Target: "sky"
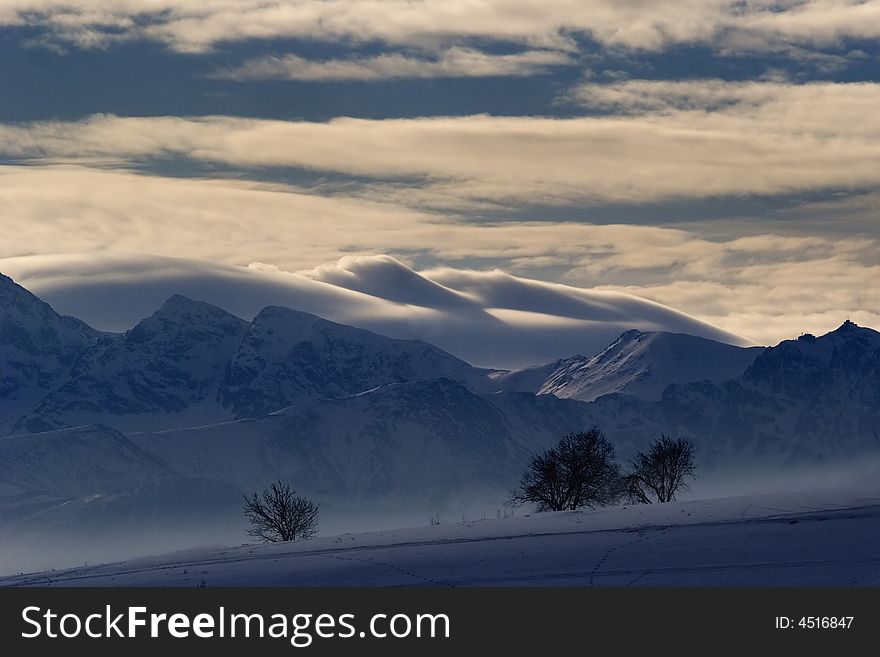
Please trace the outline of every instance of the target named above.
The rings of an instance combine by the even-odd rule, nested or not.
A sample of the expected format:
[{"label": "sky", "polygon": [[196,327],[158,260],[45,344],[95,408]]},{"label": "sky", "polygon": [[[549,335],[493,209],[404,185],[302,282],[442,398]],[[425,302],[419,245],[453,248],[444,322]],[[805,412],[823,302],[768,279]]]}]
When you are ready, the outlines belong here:
[{"label": "sky", "polygon": [[[474,288],[500,280],[617,304],[634,296],[663,305],[750,344],[771,344],[804,332],[823,333],[848,319],[880,329],[880,0],[54,0],[5,0],[0,9],[0,270],[63,303],[88,284],[130,277],[133,262],[143,278],[197,271],[220,282],[228,268],[261,275],[270,272],[400,303],[401,280],[475,300]],[[572,317],[533,305],[506,308],[520,322]],[[114,304],[103,315],[92,308],[91,320],[112,329]]]}]

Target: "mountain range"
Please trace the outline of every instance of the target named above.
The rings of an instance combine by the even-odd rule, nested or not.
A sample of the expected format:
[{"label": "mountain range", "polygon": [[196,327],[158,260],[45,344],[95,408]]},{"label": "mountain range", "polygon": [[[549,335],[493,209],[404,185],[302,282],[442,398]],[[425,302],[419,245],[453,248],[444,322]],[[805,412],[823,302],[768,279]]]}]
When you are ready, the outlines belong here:
[{"label": "mountain range", "polygon": [[426,342],[394,339],[286,308],[267,306],[250,323],[212,305],[175,295],[126,333],[102,333],[73,318],[63,316],[5,276],[0,281],[0,419],[0,449],[0,521],[16,525],[121,522],[146,515],[161,523],[162,514],[234,509],[241,495],[282,477],[322,502],[345,509],[364,504],[446,506],[477,499],[500,500],[515,483],[531,452],[552,445],[563,434],[597,424],[614,443],[622,461],[663,433],[690,436],[696,441],[701,472],[851,460],[880,453],[880,333],[848,322],[825,336],[805,335],[769,348],[744,348],[684,334],[628,331],[597,355],[577,356],[516,372],[477,368]]}]

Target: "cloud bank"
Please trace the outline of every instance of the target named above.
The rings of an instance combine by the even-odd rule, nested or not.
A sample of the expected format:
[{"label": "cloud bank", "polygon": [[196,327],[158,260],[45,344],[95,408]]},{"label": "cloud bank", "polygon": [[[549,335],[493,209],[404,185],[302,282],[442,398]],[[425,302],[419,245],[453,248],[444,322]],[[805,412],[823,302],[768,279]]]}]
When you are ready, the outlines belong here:
[{"label": "cloud bank", "polygon": [[[309,271],[313,280],[372,295],[380,275],[356,276],[350,271],[318,266],[353,253],[376,255],[389,253],[425,267],[498,268],[532,278],[549,278],[592,290],[634,294],[677,309],[759,343],[769,344],[804,331],[821,332],[833,329],[848,316],[859,323],[880,327],[880,272],[880,242],[874,234],[829,233],[825,235],[775,234],[766,222],[747,227],[751,233],[708,238],[699,229],[548,221],[480,222],[418,210],[393,202],[340,195],[321,196],[313,190],[241,181],[168,178],[77,166],[0,166],[4,239],[0,243],[0,259],[40,254],[50,258],[63,252],[142,253],[215,262],[221,267],[266,262],[288,271]],[[471,304],[460,296],[461,287],[441,271],[428,272],[431,283],[405,276],[375,293],[396,303],[415,305],[422,294],[435,308]],[[818,206],[818,219],[841,211],[835,207]],[[393,277],[401,272],[380,267],[377,271]],[[866,212],[876,214],[868,195]]]},{"label": "cloud bank", "polygon": [[249,267],[226,266],[190,260],[137,256],[110,256],[95,254],[61,255],[0,259],[0,269],[51,303],[60,313],[73,314],[101,329],[124,330],[151,313],[169,296],[178,293],[209,302],[250,320],[265,305],[283,305],[398,338],[424,339],[476,365],[508,369],[546,362],[577,353],[593,354],[629,328],[684,332],[743,345],[743,339],[670,308],[624,293],[595,291],[512,276],[499,271],[446,270],[432,274],[443,283],[415,271],[389,256],[345,257],[337,263],[299,274],[256,263]]},{"label": "cloud bank", "polygon": [[485,204],[592,204],[610,202],[645,203],[674,199],[699,199],[743,195],[776,195],[818,190],[865,189],[880,184],[880,93],[880,83],[730,83],[719,81],[660,82],[635,80],[608,85],[584,85],[570,92],[573,99],[600,108],[614,107],[625,114],[567,118],[472,116],[376,120],[339,118],[326,122],[259,120],[217,116],[204,118],[95,116],[78,122],[50,122],[0,126],[0,152],[9,158],[41,160],[87,158],[137,164],[171,158],[224,165],[245,172],[258,167],[289,167],[356,178],[363,194],[409,204],[452,209]]},{"label": "cloud bank", "polygon": [[334,40],[373,41],[426,48],[466,38],[499,40],[560,49],[574,48],[573,35],[584,34],[606,47],[656,51],[682,44],[703,44],[733,50],[777,49],[781,44],[830,45],[846,39],[867,39],[880,37],[880,2],[872,0],[627,0],[482,0],[296,0],[7,0],[0,9],[0,25],[41,27],[50,39],[84,48],[106,47],[118,41],[152,39],[180,52],[203,52],[229,42],[251,39],[301,38]]}]

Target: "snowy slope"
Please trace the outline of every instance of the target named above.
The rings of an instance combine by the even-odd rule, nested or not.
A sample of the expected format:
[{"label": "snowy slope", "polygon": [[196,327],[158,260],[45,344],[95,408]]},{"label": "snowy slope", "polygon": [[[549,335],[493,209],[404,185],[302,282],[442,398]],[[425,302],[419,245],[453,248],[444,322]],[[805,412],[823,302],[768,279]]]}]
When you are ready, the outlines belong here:
[{"label": "snowy slope", "polygon": [[759,347],[745,348],[684,334],[630,330],[626,332],[600,353],[591,357],[579,356],[524,370],[498,375],[494,378],[503,389],[535,392],[539,394],[553,394],[559,397],[590,401],[608,393],[623,392],[650,401],[658,400],[665,388],[671,384],[701,381],[721,382],[739,376],[749,367],[763,348]]},{"label": "snowy slope", "polygon": [[551,513],[316,538],[292,543],[191,550],[99,566],[15,576],[0,580],[7,586],[578,586],[880,586],[880,492],[876,481],[857,487],[621,507],[590,511]]},{"label": "snowy slope", "polygon": [[537,393],[554,374],[589,360],[582,356],[575,356],[568,358],[560,359],[552,362],[519,370],[494,372],[489,376],[498,391]]}]

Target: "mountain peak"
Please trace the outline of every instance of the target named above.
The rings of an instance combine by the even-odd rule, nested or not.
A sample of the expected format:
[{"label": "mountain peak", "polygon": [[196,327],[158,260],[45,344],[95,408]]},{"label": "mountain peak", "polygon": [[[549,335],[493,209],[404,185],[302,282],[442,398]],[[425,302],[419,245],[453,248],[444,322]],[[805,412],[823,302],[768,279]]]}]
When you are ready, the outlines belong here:
[{"label": "mountain peak", "polygon": [[850,343],[868,345],[880,340],[880,333],[871,328],[860,326],[847,318],[838,328],[818,336],[811,333],[803,333],[795,339],[785,340],[767,350],[766,359],[778,358],[780,354],[798,354],[825,361],[832,356],[834,349]]},{"label": "mountain peak", "polygon": [[849,333],[853,333],[863,328],[858,325],[854,322],[849,319],[847,319],[834,331],[831,333],[844,334]]},{"label": "mountain peak", "polygon": [[179,294],[175,294],[170,297],[164,302],[163,306],[187,306],[195,304],[201,303],[189,297]]},{"label": "mountain peak", "polygon": [[263,308],[255,317],[251,325],[251,330],[264,331],[271,333],[275,331],[282,331],[285,339],[294,343],[308,339],[316,329],[322,326],[337,326],[336,324],[311,314],[281,306],[274,306],[270,305]]},{"label": "mountain peak", "polygon": [[538,394],[553,394],[559,397],[590,401],[600,396],[615,392],[624,392],[651,400],[659,399],[664,388],[671,383],[684,383],[701,380],[722,381],[740,375],[752,364],[760,348],[743,348],[688,334],[665,332],[645,332],[632,329],[623,333],[603,351],[589,359],[584,357],[562,362],[538,388]]},{"label": "mountain peak", "polygon": [[286,307],[274,305],[270,305],[265,307],[257,314],[256,318],[296,318],[303,319],[307,318],[314,319],[321,319],[314,315]]},{"label": "mountain peak", "polygon": [[653,335],[650,333],[643,332],[637,329],[630,329],[620,334],[616,340],[615,340],[605,348],[604,352],[611,351],[618,349],[633,342],[636,342],[645,336]]},{"label": "mountain peak", "polygon": [[256,316],[240,342],[237,353],[229,365],[220,398],[225,407],[233,409],[238,417],[252,417],[289,406],[298,399],[344,397],[385,385],[445,376],[461,381],[482,381],[483,373],[451,355],[427,343],[411,340],[398,340],[365,330],[333,322],[312,314],[277,306],[267,306]]},{"label": "mountain peak", "polygon": [[[37,337],[50,327],[50,332],[57,332],[79,336],[73,341],[93,340],[99,333],[81,321],[71,317],[59,315],[50,305],[16,282],[10,277],[0,273],[0,323],[6,326],[4,336],[0,336],[0,344],[4,337],[8,339],[23,339],[22,331],[33,333],[31,337],[40,342],[45,342],[47,336]],[[18,329],[12,330],[13,325]]]},{"label": "mountain peak", "polygon": [[14,281],[11,277],[0,273],[0,298],[11,299],[18,299],[22,300],[26,299],[36,304],[48,307],[48,305],[19,284]]},{"label": "mountain peak", "polygon": [[156,318],[163,320],[178,320],[209,319],[215,321],[231,321],[244,324],[243,320],[221,308],[208,303],[190,298],[179,294],[175,294],[167,299],[151,318],[145,320]]},{"label": "mountain peak", "polygon": [[868,327],[861,326],[850,320],[846,319],[838,328],[818,338],[818,342],[829,342],[835,339],[847,341],[853,340],[860,341],[866,340],[871,341],[880,337],[880,333],[873,329]]},{"label": "mountain peak", "polygon": [[0,365],[0,431],[9,426],[16,416],[20,416],[28,408],[17,404],[30,403],[66,377],[77,358],[98,339],[99,333],[79,320],[57,314],[50,306],[7,276],[0,274],[0,349],[3,353]]},{"label": "mountain peak", "polygon": [[208,303],[190,298],[180,294],[174,294],[163,303],[159,310],[174,311],[197,309],[203,309],[210,308],[210,309],[223,310]]},{"label": "mountain peak", "polygon": [[139,343],[153,340],[160,336],[185,331],[206,331],[220,335],[240,334],[249,324],[244,320],[216,306],[181,295],[175,294],[166,300],[160,308],[152,315],[143,319],[134,327],[126,333],[126,340],[131,343]]},{"label": "mountain peak", "polygon": [[751,385],[762,386],[775,392],[782,392],[795,399],[807,399],[845,385],[840,382],[850,377],[858,378],[880,345],[880,333],[870,328],[860,326],[847,319],[838,329],[817,337],[805,333],[794,340],[787,340],[765,350],[744,374],[744,381]]}]

